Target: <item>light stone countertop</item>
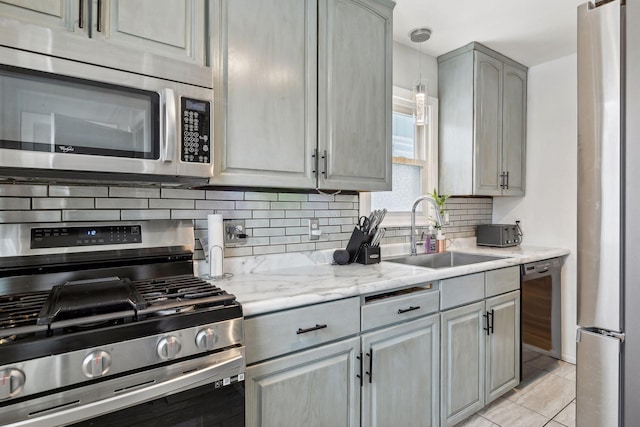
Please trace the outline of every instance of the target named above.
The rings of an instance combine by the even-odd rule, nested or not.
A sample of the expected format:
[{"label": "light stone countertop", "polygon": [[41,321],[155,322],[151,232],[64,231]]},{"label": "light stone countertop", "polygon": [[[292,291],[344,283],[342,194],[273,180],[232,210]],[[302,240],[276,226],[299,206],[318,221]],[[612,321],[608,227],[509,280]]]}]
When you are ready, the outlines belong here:
[{"label": "light stone countertop", "polygon": [[[446,278],[464,275],[568,255],[569,249],[524,246],[512,248],[488,248],[473,246],[464,243],[452,245],[448,250],[506,257],[498,260],[441,269],[432,269],[382,261],[378,264],[369,265],[353,264],[343,266],[330,264],[333,250],[247,257],[225,260],[225,272],[232,272],[233,276],[211,282],[235,296],[242,304],[245,317],[355,296],[384,292]],[[382,248],[383,259],[408,253],[408,245],[389,245]]]}]

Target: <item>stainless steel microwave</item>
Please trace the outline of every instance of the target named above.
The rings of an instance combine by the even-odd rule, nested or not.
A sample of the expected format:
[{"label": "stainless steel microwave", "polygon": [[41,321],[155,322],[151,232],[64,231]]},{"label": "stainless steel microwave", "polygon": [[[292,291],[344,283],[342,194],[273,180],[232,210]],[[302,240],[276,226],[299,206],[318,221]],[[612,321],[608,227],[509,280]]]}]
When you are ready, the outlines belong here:
[{"label": "stainless steel microwave", "polygon": [[213,89],[206,88],[10,48],[0,47],[0,178],[50,178],[74,180],[185,183],[192,185],[207,183],[212,174],[212,146]]}]

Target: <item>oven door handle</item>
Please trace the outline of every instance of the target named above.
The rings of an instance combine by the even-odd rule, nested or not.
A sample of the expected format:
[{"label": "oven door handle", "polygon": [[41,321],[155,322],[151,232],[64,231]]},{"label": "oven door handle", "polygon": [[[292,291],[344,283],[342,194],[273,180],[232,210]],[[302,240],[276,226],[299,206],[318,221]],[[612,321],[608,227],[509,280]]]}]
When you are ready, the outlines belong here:
[{"label": "oven door handle", "polygon": [[176,99],[174,90],[166,87],[162,92],[162,101],[164,113],[163,118],[163,137],[161,137],[162,144],[161,149],[161,156],[160,160],[164,162],[170,162],[174,161],[175,151],[177,136],[176,130],[177,126]]},{"label": "oven door handle", "polygon": [[[116,395],[105,399],[62,410],[12,424],[13,426],[48,427],[52,425],[65,425],[89,419],[130,407],[166,396],[208,384],[218,380],[222,380],[228,376],[229,369],[234,370],[236,375],[244,373],[245,365],[243,353],[232,352],[230,357],[224,359],[212,365],[157,384]],[[220,375],[221,370],[225,375]]]}]

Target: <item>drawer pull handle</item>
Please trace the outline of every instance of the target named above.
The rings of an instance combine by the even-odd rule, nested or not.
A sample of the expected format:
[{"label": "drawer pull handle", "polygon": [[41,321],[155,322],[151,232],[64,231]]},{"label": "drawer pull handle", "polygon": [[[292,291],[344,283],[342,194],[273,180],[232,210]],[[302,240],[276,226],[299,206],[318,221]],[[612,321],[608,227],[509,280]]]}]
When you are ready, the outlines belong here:
[{"label": "drawer pull handle", "polygon": [[304,329],[300,328],[296,331],[296,334],[301,334],[317,330],[327,328],[327,324],[321,324],[323,325],[317,324],[313,327]]},{"label": "drawer pull handle", "polygon": [[407,309],[398,309],[398,314],[402,314],[408,312],[416,310],[418,310],[422,307],[418,306],[411,306]]},{"label": "drawer pull handle", "polygon": [[360,371],[359,375],[356,375],[356,377],[360,379],[360,385],[362,388],[363,384],[363,355],[361,351],[358,356],[356,358],[360,363],[359,371]]}]

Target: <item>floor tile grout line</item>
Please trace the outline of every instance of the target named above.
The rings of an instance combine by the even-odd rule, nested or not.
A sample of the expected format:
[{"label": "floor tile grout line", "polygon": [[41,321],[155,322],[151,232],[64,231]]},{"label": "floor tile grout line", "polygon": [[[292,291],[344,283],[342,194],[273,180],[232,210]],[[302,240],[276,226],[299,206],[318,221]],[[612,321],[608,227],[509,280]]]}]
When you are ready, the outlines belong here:
[{"label": "floor tile grout line", "polygon": [[[575,398],[571,401],[555,414],[551,419],[552,420],[554,420],[559,414],[570,406],[575,400]],[[559,424],[566,426],[566,424],[564,424],[558,421],[555,421]]]},{"label": "floor tile grout line", "polygon": [[492,424],[493,424],[498,427],[502,427],[502,426],[491,420],[481,415],[477,415],[481,418],[484,419],[488,422]]},{"label": "floor tile grout line", "polygon": [[[511,402],[516,405],[526,409],[534,413],[539,415],[548,420],[547,423],[544,424],[545,426],[557,416],[561,412],[574,402],[575,398],[574,397],[568,404],[563,407],[556,413],[550,418],[543,414],[526,406],[516,402],[511,400]],[[530,390],[522,394],[532,393],[536,390]],[[545,376],[552,373],[545,371]],[[557,421],[560,424],[566,427],[565,425]],[[488,420],[495,424],[497,424],[490,420]],[[560,376],[556,377],[564,378]],[[571,380],[566,380],[569,381]]]}]

